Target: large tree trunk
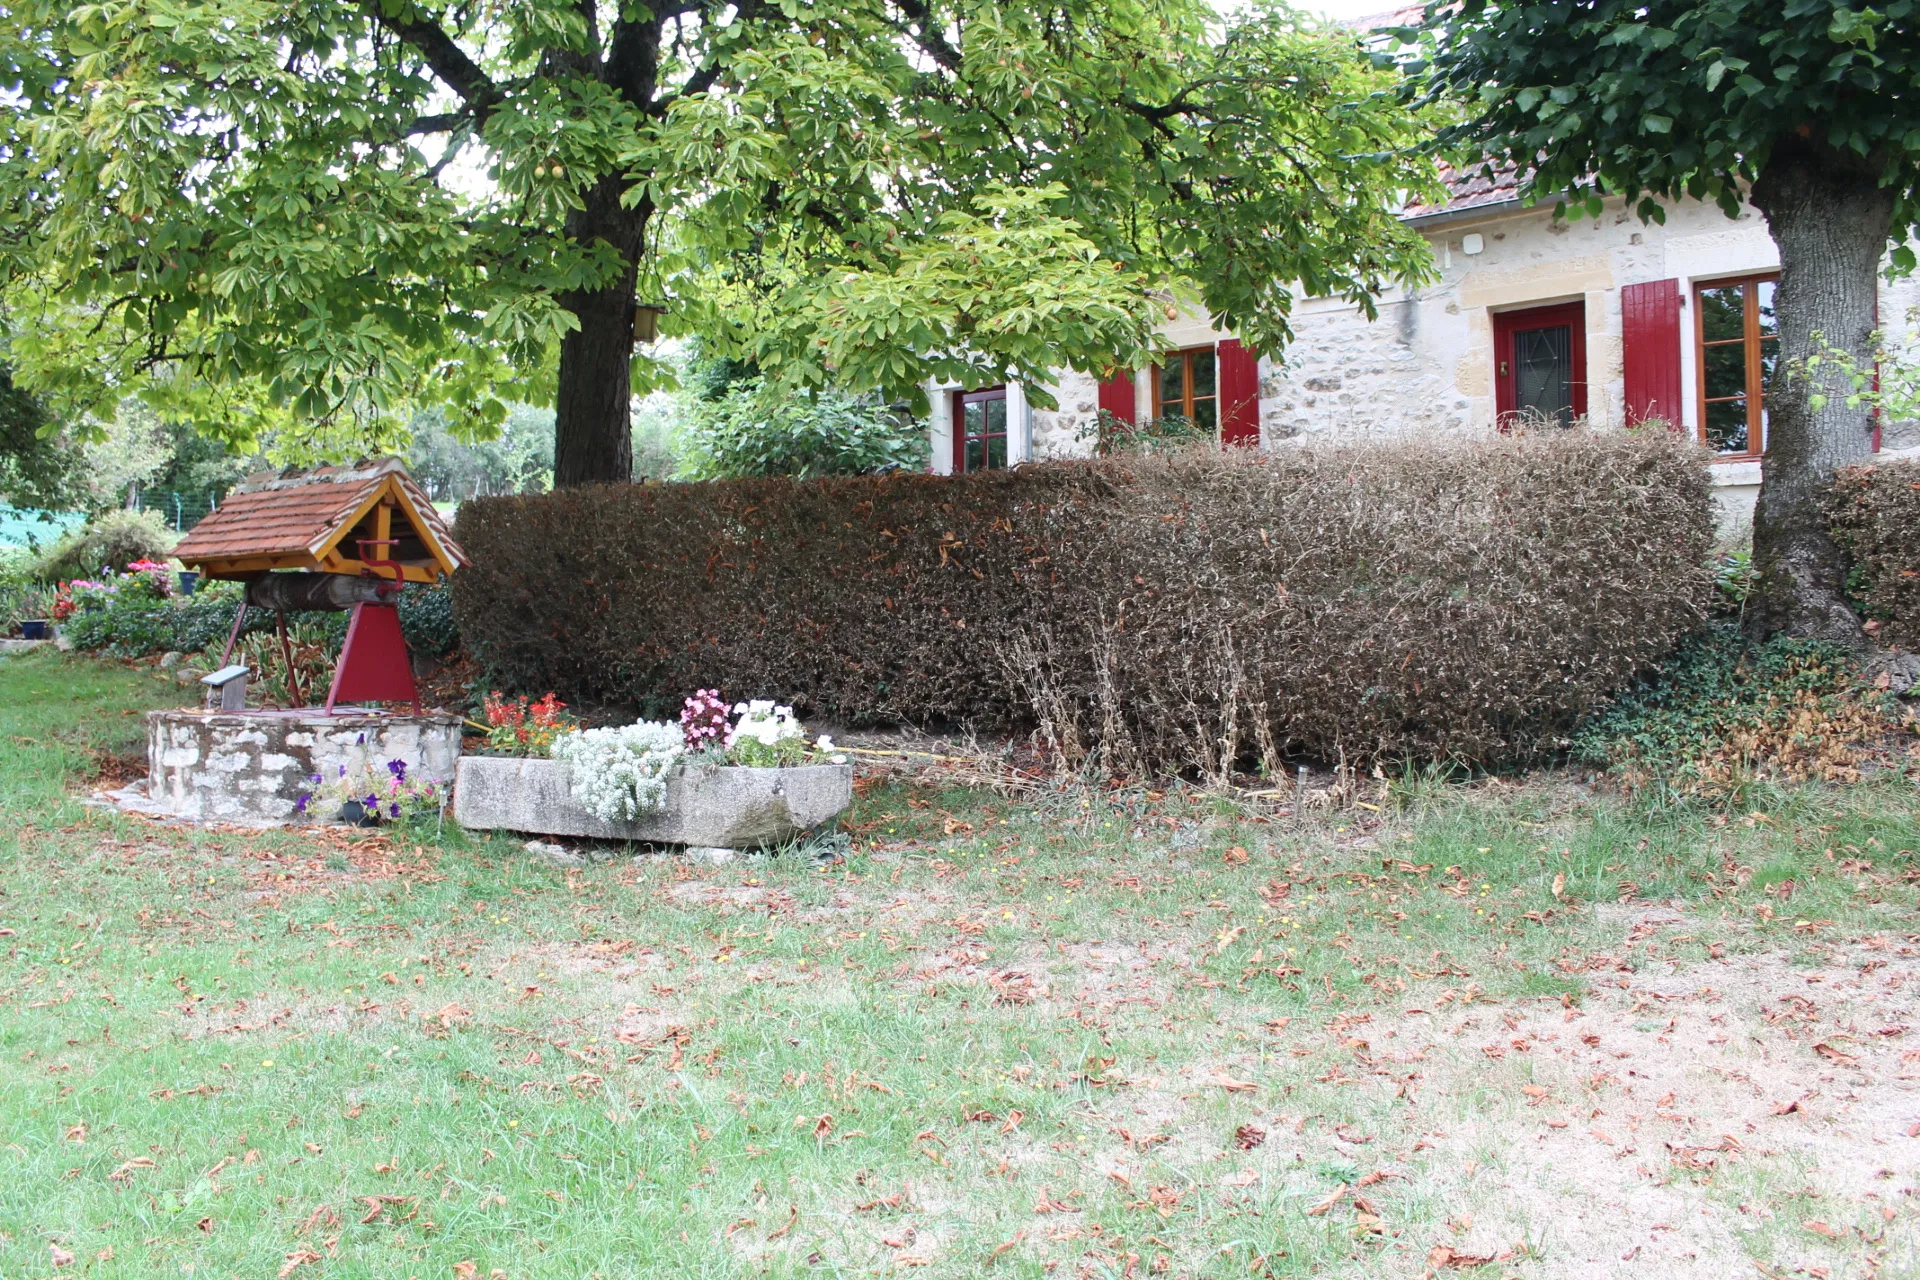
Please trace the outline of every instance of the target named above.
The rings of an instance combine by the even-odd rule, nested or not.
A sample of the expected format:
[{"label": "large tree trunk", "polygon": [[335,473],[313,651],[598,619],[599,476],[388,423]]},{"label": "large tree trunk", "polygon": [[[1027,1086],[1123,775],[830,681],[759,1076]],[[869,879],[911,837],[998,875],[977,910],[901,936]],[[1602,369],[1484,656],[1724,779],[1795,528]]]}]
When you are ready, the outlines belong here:
[{"label": "large tree trunk", "polygon": [[601,244],[617,253],[624,266],[618,278],[606,288],[573,291],[559,296],[560,304],[577,318],[580,327],[562,338],[556,398],[554,481],[556,487],[629,482],[632,477],[631,426],[631,368],[635,306],[635,264],[639,259],[651,206],[620,207],[621,180],[611,176],[602,178],[588,194],[585,207],[568,216],[567,236],[588,249]]},{"label": "large tree trunk", "polygon": [[[1749,628],[1757,637],[1782,632],[1860,647],[1864,641],[1858,616],[1844,596],[1845,560],[1827,533],[1823,503],[1836,469],[1862,459],[1872,451],[1871,410],[1846,406],[1851,382],[1830,362],[1794,377],[1808,359],[1835,347],[1850,353],[1859,368],[1870,368],[1877,324],[1877,277],[1889,234],[1894,194],[1878,185],[1879,165],[1815,142],[1792,136],[1776,147],[1752,189],[1752,203],[1764,213],[1781,255],[1781,274],[1775,297],[1780,362],[1767,389],[1768,432],[1763,481],[1754,517],[1754,592],[1748,607]],[[1825,395],[1825,404],[1815,409],[1813,395]]]}]

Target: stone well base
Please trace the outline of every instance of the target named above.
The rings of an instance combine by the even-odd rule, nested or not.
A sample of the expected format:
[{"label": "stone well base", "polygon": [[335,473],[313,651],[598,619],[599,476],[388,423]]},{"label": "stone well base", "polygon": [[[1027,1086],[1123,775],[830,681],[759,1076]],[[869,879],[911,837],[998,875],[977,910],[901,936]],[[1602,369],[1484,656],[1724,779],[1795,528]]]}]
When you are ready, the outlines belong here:
[{"label": "stone well base", "polygon": [[464,827],[745,850],[783,843],[836,817],[852,801],[851,766],[829,764],[768,768],[692,764],[669,774],[663,812],[628,822],[608,823],[587,812],[572,799],[566,765],[545,759],[466,756],[459,759],[453,810],[456,821]]},{"label": "stone well base", "polygon": [[[331,716],[305,709],[289,711],[210,712],[193,710],[148,712],[149,761],[148,794],[156,806],[175,816],[199,820],[302,821],[295,807],[301,794],[312,790],[311,775],[336,778],[344,765],[350,774],[365,768],[383,776],[386,760],[404,760],[410,771],[441,780],[453,777],[460,750],[461,718],[450,714],[413,715],[355,711]],[[307,821],[331,816],[315,813]]]}]

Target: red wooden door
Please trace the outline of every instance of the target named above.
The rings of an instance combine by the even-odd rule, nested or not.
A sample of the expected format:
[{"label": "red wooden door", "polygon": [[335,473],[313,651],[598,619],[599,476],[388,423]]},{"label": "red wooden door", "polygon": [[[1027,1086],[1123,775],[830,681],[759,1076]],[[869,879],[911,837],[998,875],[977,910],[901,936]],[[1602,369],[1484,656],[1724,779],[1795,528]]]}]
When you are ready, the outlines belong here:
[{"label": "red wooden door", "polygon": [[1551,416],[1566,426],[1587,413],[1587,387],[1584,304],[1577,302],[1494,314],[1496,410],[1503,430],[1514,421]]}]

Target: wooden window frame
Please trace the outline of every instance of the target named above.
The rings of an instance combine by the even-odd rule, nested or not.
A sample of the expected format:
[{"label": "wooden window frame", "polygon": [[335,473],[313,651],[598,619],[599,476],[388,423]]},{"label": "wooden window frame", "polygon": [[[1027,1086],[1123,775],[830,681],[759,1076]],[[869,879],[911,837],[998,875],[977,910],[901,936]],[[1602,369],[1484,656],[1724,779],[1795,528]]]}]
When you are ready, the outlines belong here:
[{"label": "wooden window frame", "polygon": [[1510,430],[1512,416],[1517,412],[1514,385],[1514,336],[1517,332],[1564,323],[1569,327],[1569,386],[1572,416],[1577,420],[1588,414],[1587,355],[1585,305],[1584,300],[1493,312],[1496,420],[1501,431]]},{"label": "wooden window frame", "polygon": [[[1738,340],[1747,356],[1744,392],[1748,410],[1748,451],[1741,453],[1714,453],[1715,463],[1749,462],[1763,459],[1766,449],[1765,412],[1766,393],[1761,382],[1758,289],[1745,288],[1743,294],[1742,338],[1718,340],[1712,345],[1729,345]],[[1704,337],[1704,308],[1701,297],[1705,291],[1736,286],[1755,286],[1762,283],[1778,283],[1779,271],[1767,271],[1731,277],[1691,281],[1691,303],[1693,311],[1693,349],[1696,388],[1695,405],[1696,411],[1695,438],[1702,446],[1711,449],[1707,433],[1706,354],[1708,345]],[[1773,341],[1779,341],[1777,323]]]},{"label": "wooden window frame", "polygon": [[[1219,435],[1221,408],[1219,356],[1215,344],[1210,343],[1168,351],[1150,370],[1153,416],[1159,418],[1166,415],[1168,408],[1162,397],[1162,371],[1176,358],[1181,362],[1183,395],[1174,410],[1190,422],[1196,422],[1192,409],[1197,400],[1211,400],[1214,407],[1214,432]],[[1214,360],[1214,392],[1209,396],[1197,397],[1193,395],[1193,356],[1204,353]]]},{"label": "wooden window frame", "polygon": [[1006,441],[1007,467],[1011,468],[1015,462],[1012,456],[1012,425],[1010,417],[1003,414],[1003,429],[999,432],[992,432],[970,437],[967,433],[965,411],[966,405],[1008,400],[1006,384],[975,390],[957,390],[952,393],[952,474],[966,474],[966,450],[970,440],[986,441],[997,437]]}]

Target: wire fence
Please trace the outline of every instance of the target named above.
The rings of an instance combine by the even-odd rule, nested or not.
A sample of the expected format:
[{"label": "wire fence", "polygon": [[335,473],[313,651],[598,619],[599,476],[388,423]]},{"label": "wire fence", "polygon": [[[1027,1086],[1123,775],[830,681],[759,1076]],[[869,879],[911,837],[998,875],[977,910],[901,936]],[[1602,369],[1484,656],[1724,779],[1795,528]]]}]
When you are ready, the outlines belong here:
[{"label": "wire fence", "polygon": [[137,497],[138,509],[159,514],[170,529],[183,533],[189,530],[217,506],[219,495],[215,492],[190,493],[175,491],[144,491]]}]

